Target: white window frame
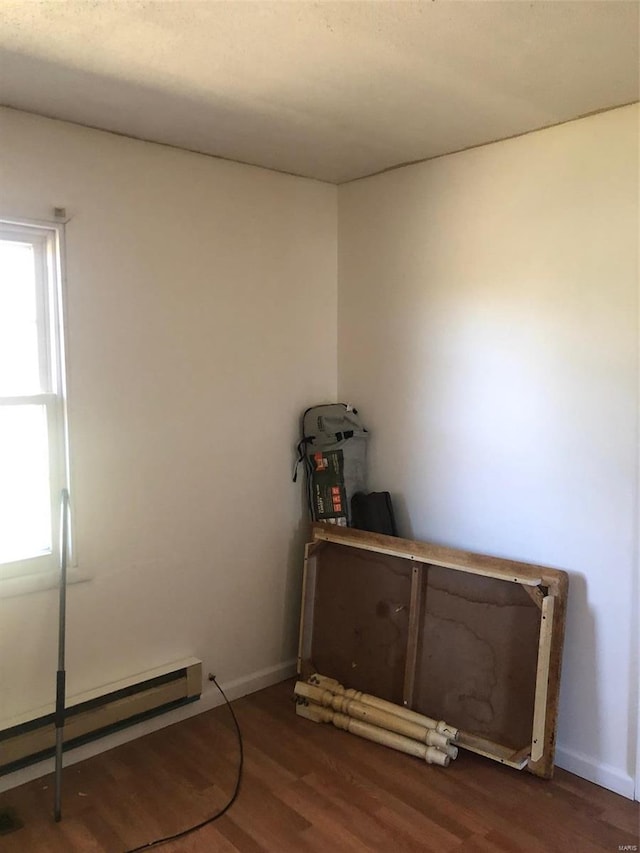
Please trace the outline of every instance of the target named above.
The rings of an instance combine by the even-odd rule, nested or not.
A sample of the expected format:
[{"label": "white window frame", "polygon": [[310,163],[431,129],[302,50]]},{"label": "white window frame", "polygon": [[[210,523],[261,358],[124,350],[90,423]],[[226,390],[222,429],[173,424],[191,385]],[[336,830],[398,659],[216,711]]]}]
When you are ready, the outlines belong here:
[{"label": "white window frame", "polygon": [[[59,565],[60,527],[59,521],[62,489],[69,488],[68,440],[67,431],[65,355],[63,316],[63,277],[64,225],[56,223],[40,223],[0,219],[0,238],[30,243],[34,248],[38,320],[41,393],[28,395],[0,396],[0,406],[44,405],[47,417],[49,460],[51,522],[51,550],[17,561],[0,563],[0,582],[8,593],[7,587],[17,587],[12,581],[27,577],[43,580],[57,575]],[[22,591],[19,583],[16,592]],[[43,587],[40,583],[32,588]]]}]

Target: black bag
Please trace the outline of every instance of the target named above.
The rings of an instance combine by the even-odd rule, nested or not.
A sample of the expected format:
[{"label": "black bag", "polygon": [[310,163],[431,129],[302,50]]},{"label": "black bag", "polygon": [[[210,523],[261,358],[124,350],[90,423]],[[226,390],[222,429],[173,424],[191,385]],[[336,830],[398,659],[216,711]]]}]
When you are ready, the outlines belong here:
[{"label": "black bag", "polygon": [[398,536],[392,504],[390,493],[385,491],[366,494],[358,491],[353,497],[351,503],[351,526],[362,530],[394,536]]}]

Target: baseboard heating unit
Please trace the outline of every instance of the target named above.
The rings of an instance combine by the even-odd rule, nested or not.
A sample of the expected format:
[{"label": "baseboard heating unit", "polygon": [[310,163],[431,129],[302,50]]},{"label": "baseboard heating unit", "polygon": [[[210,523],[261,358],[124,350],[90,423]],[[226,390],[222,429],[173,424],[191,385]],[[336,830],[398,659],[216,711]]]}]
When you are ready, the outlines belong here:
[{"label": "baseboard heating unit", "polygon": [[[68,699],[66,708],[64,732],[64,750],[70,749],[141,721],[200,699],[202,688],[202,663],[194,657],[151,670]],[[0,776],[53,756],[55,750],[54,703],[50,706],[10,722],[0,733]]]}]

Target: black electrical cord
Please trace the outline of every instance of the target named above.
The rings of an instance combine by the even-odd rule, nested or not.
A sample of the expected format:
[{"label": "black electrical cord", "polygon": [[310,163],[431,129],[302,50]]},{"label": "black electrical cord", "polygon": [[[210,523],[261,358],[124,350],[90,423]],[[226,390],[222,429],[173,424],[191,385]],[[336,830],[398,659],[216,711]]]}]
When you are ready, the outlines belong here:
[{"label": "black electrical cord", "polygon": [[236,800],[239,793],[242,779],[244,758],[242,734],[234,711],[231,704],[216,679],[214,675],[209,675],[209,680],[213,682],[221,694],[232,716],[238,738],[239,756],[238,774],[233,794],[225,806],[219,811],[210,817],[180,832],[151,841],[142,845],[125,851],[125,853],[138,853],[168,842],[176,840],[200,829],[223,816],[229,810]]}]

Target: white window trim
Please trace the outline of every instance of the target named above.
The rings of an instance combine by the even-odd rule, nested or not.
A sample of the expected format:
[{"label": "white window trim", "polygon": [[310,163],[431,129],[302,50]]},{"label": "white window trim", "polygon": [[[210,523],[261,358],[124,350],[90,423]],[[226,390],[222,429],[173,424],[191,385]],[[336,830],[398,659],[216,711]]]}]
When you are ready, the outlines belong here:
[{"label": "white window trim", "polygon": [[[65,312],[64,243],[64,223],[3,217],[0,221],[0,231],[5,235],[25,236],[32,241],[41,240],[46,254],[46,264],[41,264],[36,274],[40,276],[38,291],[39,309],[43,314],[47,350],[50,354],[50,363],[40,362],[41,377],[48,380],[46,384],[50,391],[30,396],[2,398],[2,405],[37,403],[46,406],[51,447],[55,448],[52,460],[51,516],[52,520],[52,553],[0,565],[0,598],[57,587],[59,580],[58,556],[60,543],[59,517],[60,509],[60,489],[70,487],[68,427],[66,405],[67,396],[65,362],[65,330],[63,320]],[[76,569],[73,548],[75,542],[73,516],[71,520],[68,582],[73,583],[90,579],[89,575]],[[43,283],[48,297],[43,301]],[[58,343],[56,347],[51,346],[52,339]],[[42,279],[43,274],[48,276],[45,284]]]},{"label": "white window trim", "polygon": [[[0,579],[0,599],[14,597],[47,590],[58,589],[60,584],[60,571],[48,570],[25,575],[21,577],[8,577]],[[67,572],[67,585],[79,583],[92,580],[93,575],[88,572],[76,567],[70,567]]]}]

